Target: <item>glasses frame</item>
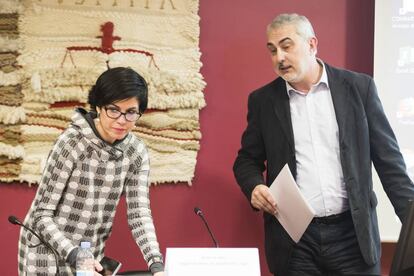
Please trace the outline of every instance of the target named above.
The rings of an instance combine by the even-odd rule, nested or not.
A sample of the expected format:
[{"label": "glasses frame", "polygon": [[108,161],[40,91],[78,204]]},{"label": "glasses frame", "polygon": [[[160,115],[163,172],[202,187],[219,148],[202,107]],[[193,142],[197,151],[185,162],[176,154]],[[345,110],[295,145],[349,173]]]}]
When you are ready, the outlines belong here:
[{"label": "glasses frame", "polygon": [[[142,113],[140,112],[134,112],[138,115],[137,119],[130,121],[132,120],[128,120],[126,114],[127,116],[128,112],[120,112],[122,111],[115,109],[117,108],[113,108],[105,106],[103,107],[108,118],[110,118],[116,120],[120,118],[123,115],[126,121],[131,122],[135,122],[139,120],[142,115]],[[108,114],[108,109],[118,110],[119,114],[117,117],[114,117]]]}]

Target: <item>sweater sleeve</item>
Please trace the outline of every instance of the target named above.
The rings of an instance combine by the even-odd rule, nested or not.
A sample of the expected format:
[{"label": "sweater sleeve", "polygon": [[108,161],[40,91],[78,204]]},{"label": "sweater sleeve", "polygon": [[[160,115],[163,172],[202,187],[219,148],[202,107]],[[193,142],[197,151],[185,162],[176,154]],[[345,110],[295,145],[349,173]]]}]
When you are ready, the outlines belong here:
[{"label": "sweater sleeve", "polygon": [[143,255],[148,265],[153,273],[163,270],[163,261],[156,235],[150,207],[149,192],[149,172],[150,170],[148,152],[144,144],[140,143],[137,147],[138,157],[136,158],[134,168],[125,188],[126,195],[128,222],[130,228],[133,236]]},{"label": "sweater sleeve", "polygon": [[65,188],[70,175],[74,166],[74,158],[76,158],[76,149],[77,142],[69,132],[65,132],[58,139],[49,155],[45,168],[43,172],[42,178],[36,198],[38,202],[32,213],[33,223],[33,227],[40,233],[42,237],[50,243],[52,247],[56,249],[62,259],[66,259],[68,255],[75,247],[70,239],[66,238],[64,234],[59,229],[56,221],[59,217],[56,218],[57,208],[61,198],[65,196]]}]

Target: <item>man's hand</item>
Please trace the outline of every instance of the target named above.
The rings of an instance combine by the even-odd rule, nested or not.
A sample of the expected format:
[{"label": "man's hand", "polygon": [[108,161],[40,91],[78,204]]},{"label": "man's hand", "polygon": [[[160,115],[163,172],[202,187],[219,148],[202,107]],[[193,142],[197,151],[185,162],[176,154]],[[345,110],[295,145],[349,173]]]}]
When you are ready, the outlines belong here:
[{"label": "man's hand", "polygon": [[164,276],[164,272],[158,272],[154,274],[152,275],[154,276]]},{"label": "man's hand", "polygon": [[253,207],[260,210],[265,211],[273,215],[277,214],[277,207],[276,203],[274,199],[271,195],[269,191],[269,187],[263,184],[258,184],[254,189],[252,193],[251,199],[251,203]]}]

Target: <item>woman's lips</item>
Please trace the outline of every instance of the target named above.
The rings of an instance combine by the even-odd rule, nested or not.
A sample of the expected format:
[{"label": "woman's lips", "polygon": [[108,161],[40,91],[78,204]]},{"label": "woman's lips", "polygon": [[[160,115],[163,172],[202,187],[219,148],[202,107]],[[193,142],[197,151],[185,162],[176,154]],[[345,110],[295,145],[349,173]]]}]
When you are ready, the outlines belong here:
[{"label": "woman's lips", "polygon": [[112,129],[116,131],[114,132],[124,132],[127,130],[118,128],[114,128]]}]

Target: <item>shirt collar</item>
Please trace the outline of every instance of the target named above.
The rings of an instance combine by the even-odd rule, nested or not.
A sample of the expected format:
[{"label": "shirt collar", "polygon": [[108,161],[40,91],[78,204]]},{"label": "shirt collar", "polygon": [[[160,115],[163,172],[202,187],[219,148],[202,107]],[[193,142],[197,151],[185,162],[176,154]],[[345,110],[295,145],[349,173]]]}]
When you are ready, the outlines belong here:
[{"label": "shirt collar", "polygon": [[[317,62],[322,66],[322,74],[318,82],[317,83],[312,85],[312,87],[316,87],[320,85],[320,84],[324,84],[329,89],[328,77],[324,63],[321,59],[317,58]],[[286,85],[287,93],[290,98],[291,92],[301,93],[302,94],[304,93],[295,89],[286,81],[285,80]]]}]

